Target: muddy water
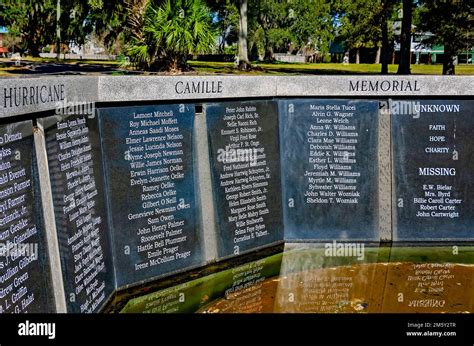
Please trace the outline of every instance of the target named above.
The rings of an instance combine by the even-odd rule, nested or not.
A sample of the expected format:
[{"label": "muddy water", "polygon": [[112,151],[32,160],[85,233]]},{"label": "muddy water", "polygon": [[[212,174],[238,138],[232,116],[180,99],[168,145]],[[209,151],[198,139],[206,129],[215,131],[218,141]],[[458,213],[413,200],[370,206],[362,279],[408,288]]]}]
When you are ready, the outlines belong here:
[{"label": "muddy water", "polygon": [[382,312],[427,312],[472,313],[474,309],[474,265],[467,265],[447,263],[414,263],[410,264],[402,263],[392,263],[389,267],[384,293]]},{"label": "muddy water", "polygon": [[226,295],[225,298],[218,299],[209,305],[197,311],[199,313],[270,313],[274,312],[275,297],[279,279],[277,278],[272,278],[266,280],[261,283],[249,287]]},{"label": "muddy water", "polygon": [[426,313],[464,313],[473,312],[474,266],[448,263],[441,264],[431,263],[369,263],[304,271],[267,279],[257,284],[230,293],[198,310],[202,313],[267,313],[271,312],[292,313],[415,313],[421,312]]},{"label": "muddy water", "polygon": [[325,244],[285,244],[284,251],[257,259],[235,263],[222,263],[219,270],[190,279],[168,286],[164,289],[154,290],[150,287],[137,289],[135,296],[125,302],[119,311],[126,313],[335,313],[474,313],[474,245],[460,246],[402,246],[382,247],[375,244],[361,244],[360,251],[343,253],[328,252]]}]

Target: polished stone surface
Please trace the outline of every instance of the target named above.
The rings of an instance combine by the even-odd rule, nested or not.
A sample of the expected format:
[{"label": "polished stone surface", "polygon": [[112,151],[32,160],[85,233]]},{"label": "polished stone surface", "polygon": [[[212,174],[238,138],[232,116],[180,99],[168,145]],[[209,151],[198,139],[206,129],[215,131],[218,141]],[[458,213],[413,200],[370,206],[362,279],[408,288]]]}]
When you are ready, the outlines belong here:
[{"label": "polished stone surface", "polygon": [[44,130],[51,186],[64,287],[68,311],[75,313],[89,313],[98,312],[113,292],[115,288],[114,266],[112,260],[108,220],[106,209],[101,150],[98,130],[97,119],[87,115],[65,115],[38,119]]},{"label": "polished stone surface", "polygon": [[388,266],[382,310],[383,313],[474,313],[474,301],[472,293],[474,288],[474,275],[473,250],[472,243],[453,243],[449,245],[422,245],[409,243],[404,245],[396,244],[391,248],[390,257],[390,262]]},{"label": "polished stone surface", "polygon": [[55,312],[54,299],[51,283],[51,277],[47,251],[46,237],[41,210],[41,204],[34,146],[32,121],[26,121],[0,126],[0,296],[0,313],[40,313]]},{"label": "polished stone surface", "polygon": [[285,231],[285,240],[330,240],[334,239],[357,240],[379,240],[379,211],[378,194],[379,174],[378,149],[379,105],[378,101],[370,101],[314,99],[315,100],[290,100],[280,101],[280,138],[282,170],[283,207]]},{"label": "polished stone surface", "polygon": [[218,227],[218,240],[217,244],[219,257],[235,255],[283,240],[283,231],[281,219],[281,200],[277,104],[272,101],[250,101],[242,102],[206,104],[204,108],[207,120],[213,188]]},{"label": "polished stone surface", "polygon": [[407,101],[392,101],[392,125],[394,184],[393,205],[394,239],[413,241],[474,240],[474,219],[472,191],[474,187],[474,142],[473,138],[474,120],[472,113],[474,102],[470,100],[405,100]]},{"label": "polished stone surface", "polygon": [[114,252],[114,262],[118,288],[143,281],[148,281],[160,276],[200,265],[204,262],[202,230],[198,223],[198,208],[196,204],[196,193],[193,134],[194,130],[194,105],[181,105],[104,108],[98,110],[100,122],[108,201]]}]

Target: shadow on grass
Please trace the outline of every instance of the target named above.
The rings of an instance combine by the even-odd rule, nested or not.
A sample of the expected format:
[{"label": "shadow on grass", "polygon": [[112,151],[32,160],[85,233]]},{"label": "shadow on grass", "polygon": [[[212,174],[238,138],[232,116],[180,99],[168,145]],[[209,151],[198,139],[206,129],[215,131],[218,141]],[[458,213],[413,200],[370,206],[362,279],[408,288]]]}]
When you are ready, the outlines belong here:
[{"label": "shadow on grass", "polygon": [[111,66],[100,64],[70,63],[40,62],[22,61],[20,66],[15,66],[15,63],[4,62],[0,64],[0,68],[12,68],[7,71],[11,75],[40,75],[44,74],[57,75],[107,74],[135,74],[134,72],[121,70],[115,66]]},{"label": "shadow on grass", "polygon": [[377,71],[363,70],[359,71],[339,69],[313,68],[290,66],[286,67],[282,64],[270,64],[254,65],[258,67],[257,69],[247,72],[243,72],[239,70],[232,65],[220,63],[219,64],[213,63],[206,63],[201,62],[197,63],[191,63],[191,66],[197,71],[201,73],[224,74],[268,74],[291,75],[353,75],[374,74],[378,74],[381,72]]},{"label": "shadow on grass", "polygon": [[283,68],[279,67],[274,69],[265,67],[264,69],[267,71],[271,71],[275,73],[291,74],[304,75],[351,75],[374,74],[379,74],[379,72],[363,71],[350,71],[346,70],[328,69],[316,69],[294,68]]}]

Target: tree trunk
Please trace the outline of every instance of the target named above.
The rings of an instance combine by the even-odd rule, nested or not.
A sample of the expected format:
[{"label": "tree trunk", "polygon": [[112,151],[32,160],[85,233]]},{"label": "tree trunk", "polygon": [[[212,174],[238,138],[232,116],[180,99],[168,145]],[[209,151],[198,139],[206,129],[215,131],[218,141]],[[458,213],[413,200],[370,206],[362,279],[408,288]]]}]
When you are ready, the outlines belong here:
[{"label": "tree trunk", "polygon": [[381,32],[382,36],[381,59],[382,66],[381,67],[381,74],[388,74],[388,63],[389,56],[388,52],[389,48],[388,35],[388,24],[387,20],[388,12],[387,4],[388,0],[384,0],[383,4],[382,15]]},{"label": "tree trunk", "polygon": [[219,52],[220,54],[224,54],[225,50],[225,41],[226,37],[225,33],[222,33],[222,41],[219,45]]},{"label": "tree trunk", "polygon": [[398,74],[410,74],[411,50],[411,34],[412,16],[412,12],[413,0],[403,0],[403,14],[401,34],[400,51],[400,60],[398,70]]},{"label": "tree trunk", "polygon": [[454,75],[455,73],[455,67],[453,59],[454,57],[453,51],[450,42],[446,41],[444,44],[444,49],[443,70],[443,75]]},{"label": "tree trunk", "polygon": [[246,70],[250,69],[250,63],[248,57],[248,46],[247,42],[248,30],[248,20],[247,16],[248,0],[240,0],[239,15],[239,38],[238,47],[239,69]]},{"label": "tree trunk", "polygon": [[40,57],[40,46],[35,38],[28,43],[28,49],[32,57]]},{"label": "tree trunk", "polygon": [[375,60],[375,64],[379,64],[380,63],[381,55],[381,47],[378,47]]},{"label": "tree trunk", "polygon": [[265,48],[264,61],[267,62],[273,62],[274,60],[273,48],[270,46],[266,46]]},{"label": "tree trunk", "polygon": [[181,71],[180,64],[181,59],[179,55],[175,54],[170,54],[168,57],[167,66],[166,66],[168,71],[174,73],[180,72]]},{"label": "tree trunk", "polygon": [[[56,41],[59,48],[61,45],[61,29],[60,25],[61,13],[61,5],[60,0],[57,0],[56,16]],[[57,53],[57,55],[56,60],[59,61],[60,59],[60,48]]]},{"label": "tree trunk", "polygon": [[356,64],[360,64],[360,50],[358,47],[356,50]]}]

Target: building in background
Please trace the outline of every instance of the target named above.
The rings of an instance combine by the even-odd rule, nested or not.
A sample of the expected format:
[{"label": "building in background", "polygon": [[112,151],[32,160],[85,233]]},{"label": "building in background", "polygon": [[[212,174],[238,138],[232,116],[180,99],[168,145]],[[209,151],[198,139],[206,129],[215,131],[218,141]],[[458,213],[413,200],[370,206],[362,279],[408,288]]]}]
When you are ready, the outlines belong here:
[{"label": "building in background", "polygon": [[[429,44],[424,42],[434,36],[434,34],[427,32],[423,32],[417,31],[416,27],[412,25],[411,48],[411,64],[442,64],[444,59],[444,45],[438,44]],[[401,21],[396,21],[393,26],[393,30],[395,37],[393,63],[399,63],[400,47]],[[462,63],[466,64],[471,64],[474,58],[474,47],[467,45],[465,50],[459,54],[455,59],[455,64]]]},{"label": "building in background", "polygon": [[6,57],[9,52],[6,42],[6,38],[8,34],[8,30],[4,27],[1,27],[0,25],[0,57]]}]

